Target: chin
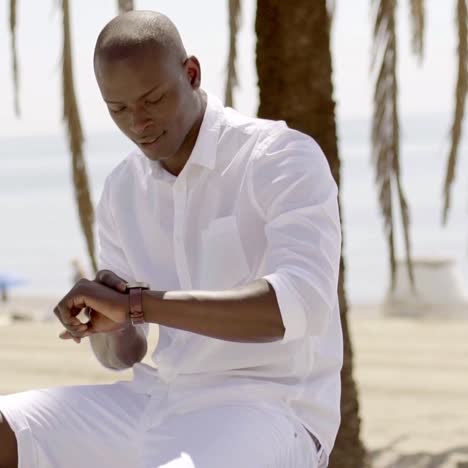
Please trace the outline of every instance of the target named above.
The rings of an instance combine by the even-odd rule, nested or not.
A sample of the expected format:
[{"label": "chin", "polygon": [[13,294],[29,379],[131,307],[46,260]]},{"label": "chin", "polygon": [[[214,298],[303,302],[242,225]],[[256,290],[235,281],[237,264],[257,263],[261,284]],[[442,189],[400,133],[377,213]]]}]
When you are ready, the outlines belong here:
[{"label": "chin", "polygon": [[164,161],[170,158],[170,156],[160,152],[155,152],[146,150],[142,148],[140,148],[144,155],[149,159],[153,161]]},{"label": "chin", "polygon": [[158,160],[164,159],[164,152],[159,148],[144,147],[144,146],[137,144],[138,147],[143,154],[149,159],[155,161],[160,161]]},{"label": "chin", "polygon": [[160,161],[168,159],[172,154],[168,147],[168,143],[166,140],[166,132],[164,131],[157,140],[152,143],[144,144],[138,143],[135,139],[131,139],[138,147],[143,154],[149,159],[153,161]]},{"label": "chin", "polygon": [[160,162],[164,160],[164,158],[162,158],[158,155],[154,155],[145,153],[143,154],[150,160],[156,162]]}]

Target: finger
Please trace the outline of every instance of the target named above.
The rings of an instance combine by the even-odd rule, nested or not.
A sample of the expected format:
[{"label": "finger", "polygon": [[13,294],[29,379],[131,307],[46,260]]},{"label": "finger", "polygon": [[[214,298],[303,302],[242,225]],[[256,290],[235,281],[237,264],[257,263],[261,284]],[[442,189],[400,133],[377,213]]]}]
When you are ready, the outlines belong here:
[{"label": "finger", "polygon": [[64,330],[59,334],[59,338],[64,340],[68,340],[74,338],[68,330]]},{"label": "finger", "polygon": [[74,342],[78,344],[81,342],[81,338],[73,336],[68,330],[65,330],[65,331],[59,334],[59,338],[65,340],[71,340],[76,341]]},{"label": "finger", "polygon": [[65,328],[70,329],[75,328],[79,328],[82,324],[76,316],[77,314],[72,313],[72,310],[67,307],[62,303],[59,303],[54,309],[54,313],[59,320]]},{"label": "finger", "polygon": [[83,336],[89,336],[98,332],[95,329],[91,320],[90,320],[86,323],[87,327],[87,328],[85,332],[83,332]]},{"label": "finger", "polygon": [[96,333],[96,331],[93,326],[91,320],[83,324],[84,328],[78,331],[74,336],[80,338],[84,338]]},{"label": "finger", "polygon": [[83,334],[87,329],[87,324],[80,321],[78,317],[79,314],[85,305],[84,298],[78,294],[69,297],[65,297],[57,306],[55,312],[65,329],[69,331],[72,336],[77,338],[81,338]]},{"label": "finger", "polygon": [[82,338],[88,337],[95,333],[95,331],[88,329],[88,330],[76,334],[72,334],[70,331],[66,330],[62,331],[59,335],[59,338],[65,340],[69,340],[73,339],[75,341],[79,343]]},{"label": "finger", "polygon": [[126,290],[127,282],[121,278],[113,272],[109,270],[100,270],[96,275],[95,281],[99,283],[107,286],[118,291],[125,292]]}]

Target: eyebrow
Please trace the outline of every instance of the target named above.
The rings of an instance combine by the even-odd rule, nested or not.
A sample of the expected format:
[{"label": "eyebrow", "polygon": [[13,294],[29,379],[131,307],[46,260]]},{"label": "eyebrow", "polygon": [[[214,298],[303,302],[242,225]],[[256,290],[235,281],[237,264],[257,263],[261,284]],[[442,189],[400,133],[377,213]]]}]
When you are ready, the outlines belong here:
[{"label": "eyebrow", "polygon": [[[159,85],[156,85],[148,91],[141,95],[138,99],[138,100],[146,97],[158,88],[159,88]],[[104,99],[105,102],[109,104],[119,104],[122,102],[118,101],[111,101]]]}]

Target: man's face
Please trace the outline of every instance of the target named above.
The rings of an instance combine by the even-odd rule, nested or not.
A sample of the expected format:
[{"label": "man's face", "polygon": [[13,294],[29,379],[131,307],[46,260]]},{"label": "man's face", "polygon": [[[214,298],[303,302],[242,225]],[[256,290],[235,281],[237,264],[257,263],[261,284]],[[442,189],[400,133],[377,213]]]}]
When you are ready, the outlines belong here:
[{"label": "man's face", "polygon": [[162,161],[170,158],[178,152],[193,124],[194,117],[193,96],[194,88],[190,80],[190,64],[178,62],[175,58],[170,58],[147,51],[140,51],[127,57],[116,59],[98,58],[95,65],[97,81],[112,118],[122,132],[136,144],[149,159]]}]

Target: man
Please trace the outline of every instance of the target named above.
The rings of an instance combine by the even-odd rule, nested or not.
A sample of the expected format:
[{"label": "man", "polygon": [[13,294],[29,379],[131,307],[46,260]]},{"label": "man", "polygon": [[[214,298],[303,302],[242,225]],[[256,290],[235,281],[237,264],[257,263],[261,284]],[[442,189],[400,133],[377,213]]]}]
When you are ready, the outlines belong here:
[{"label": "man", "polygon": [[[197,58],[187,55],[176,28],[166,16],[153,12],[131,12],[115,18],[102,31],[96,43],[94,65],[99,88],[116,125],[139,147],[108,176],[97,211],[101,270],[94,281],[80,280],[54,310],[65,329],[60,337],[78,342],[88,336],[95,355],[104,366],[117,370],[133,367],[134,380],[110,385],[69,387],[26,392],[1,398],[0,467],[169,467],[223,468],[246,467],[325,467],[339,426],[340,372],[342,361],[342,343],[337,296],[340,235],[336,187],[322,151],[312,139],[278,122],[246,118],[200,89],[201,69]],[[152,356],[157,368],[140,363],[146,352],[148,323],[159,324],[159,342]],[[90,320],[82,324],[77,315],[85,307]],[[135,281],[150,283],[149,289]]]}]

